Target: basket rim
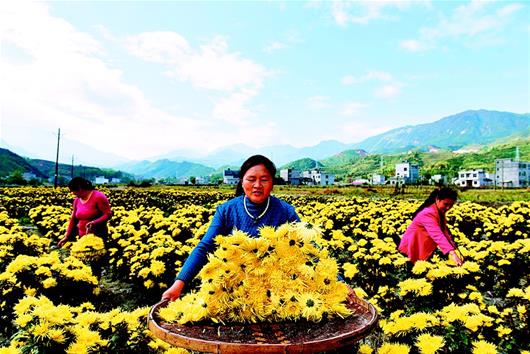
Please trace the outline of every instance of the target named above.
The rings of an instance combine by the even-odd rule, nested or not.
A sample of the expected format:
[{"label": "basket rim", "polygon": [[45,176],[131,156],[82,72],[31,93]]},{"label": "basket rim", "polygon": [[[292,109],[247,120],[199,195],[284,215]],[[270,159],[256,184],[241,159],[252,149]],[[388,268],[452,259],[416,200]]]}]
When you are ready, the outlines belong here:
[{"label": "basket rim", "polygon": [[[169,299],[164,299],[152,306],[148,314],[147,323],[150,330],[157,338],[161,339],[170,344],[192,350],[215,353],[240,353],[244,352],[267,353],[315,353],[335,349],[339,349],[352,344],[367,336],[375,327],[378,321],[378,313],[374,306],[365,300],[358,297],[354,299],[355,304],[360,306],[366,310],[364,314],[369,316],[369,320],[362,326],[351,331],[331,336],[323,340],[315,340],[311,339],[306,341],[283,343],[237,343],[221,340],[210,340],[183,335],[169,330],[160,325],[157,321],[157,313],[159,309],[168,305]],[[237,324],[244,326],[256,326],[256,324]],[[222,327],[226,325],[214,325],[220,327]]]}]

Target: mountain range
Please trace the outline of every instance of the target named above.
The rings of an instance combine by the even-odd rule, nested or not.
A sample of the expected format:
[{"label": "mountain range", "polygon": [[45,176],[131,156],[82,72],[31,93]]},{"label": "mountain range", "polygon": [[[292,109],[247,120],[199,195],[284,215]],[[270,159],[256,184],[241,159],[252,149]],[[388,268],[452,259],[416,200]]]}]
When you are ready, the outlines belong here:
[{"label": "mountain range", "polygon": [[443,118],[432,123],[402,127],[366,139],[358,143],[348,144],[333,140],[323,141],[313,146],[299,148],[288,145],[279,145],[260,148],[256,148],[241,144],[224,147],[215,151],[207,156],[191,158],[183,155],[184,151],[176,151],[163,155],[163,159],[154,158],[154,162],[144,161],[130,163],[116,167],[133,174],[142,174],[146,171],[148,177],[161,176],[168,177],[163,171],[173,171],[173,177],[176,171],[180,171],[180,165],[187,161],[206,166],[212,166],[218,170],[224,166],[238,168],[247,157],[256,154],[262,154],[272,159],[277,166],[292,166],[291,162],[306,158],[313,160],[323,160],[342,153],[342,162],[351,161],[351,155],[361,157],[371,154],[395,154],[415,149],[419,149],[435,151],[439,149],[448,149],[452,151],[475,145],[479,147],[502,138],[514,136],[530,136],[530,114],[522,114],[484,110],[470,110]]},{"label": "mountain range", "polygon": [[[299,148],[289,145],[279,145],[260,148],[256,148],[240,144],[223,147],[206,156],[198,156],[184,150],[177,150],[145,161],[131,161],[111,166],[115,169],[123,171],[139,177],[176,178],[209,175],[213,173],[220,174],[224,167],[238,168],[245,158],[254,154],[262,154],[271,158],[278,167],[313,164],[316,160],[328,169],[343,171],[342,165],[349,165],[358,160],[369,161],[369,156],[383,154],[401,154],[411,151],[420,152],[453,151],[478,151],[486,144],[516,137],[526,138],[530,136],[530,113],[522,114],[485,110],[470,110],[442,118],[432,123],[401,127],[366,139],[358,143],[348,144],[334,140],[323,141],[313,146]],[[106,159],[117,160],[109,154]]]},{"label": "mountain range", "polygon": [[487,144],[501,138],[524,132],[529,133],[530,123],[530,114],[517,114],[513,113],[483,110],[472,110],[446,117],[432,123],[410,126],[394,129],[382,134],[368,138],[352,146],[357,148],[361,148],[374,153],[407,151],[412,148],[429,145],[456,150],[470,144]]}]

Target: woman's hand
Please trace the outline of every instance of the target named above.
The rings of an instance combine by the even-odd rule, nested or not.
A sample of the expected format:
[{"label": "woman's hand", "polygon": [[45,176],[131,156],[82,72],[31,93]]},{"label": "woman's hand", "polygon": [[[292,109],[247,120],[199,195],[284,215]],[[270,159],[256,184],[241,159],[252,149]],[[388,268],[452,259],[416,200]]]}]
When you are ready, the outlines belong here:
[{"label": "woman's hand", "polygon": [[463,260],[456,254],[455,250],[450,251],[450,253],[453,260],[457,266],[462,266],[463,262]]},{"label": "woman's hand", "polygon": [[180,280],[176,280],[173,285],[162,294],[162,301],[165,300],[173,301],[180,297],[180,295],[185,285],[184,281]]},{"label": "woman's hand", "polygon": [[57,247],[61,248],[67,241],[68,240],[68,236],[66,235],[57,243]]},{"label": "woman's hand", "polygon": [[92,231],[94,224],[93,222],[88,222],[86,225],[86,232],[87,234],[92,233]]}]

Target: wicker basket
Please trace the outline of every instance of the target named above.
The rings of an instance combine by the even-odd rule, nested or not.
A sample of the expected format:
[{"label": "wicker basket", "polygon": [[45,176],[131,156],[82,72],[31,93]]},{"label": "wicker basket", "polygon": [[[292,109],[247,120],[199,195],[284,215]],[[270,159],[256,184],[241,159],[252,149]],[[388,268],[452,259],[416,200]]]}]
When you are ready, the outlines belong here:
[{"label": "wicker basket", "polygon": [[368,335],[376,325],[378,316],[374,307],[364,300],[357,298],[354,304],[349,306],[353,311],[353,315],[345,319],[336,319],[324,321],[317,323],[305,321],[292,322],[225,325],[204,324],[200,325],[188,325],[168,324],[163,322],[158,315],[158,309],[167,306],[168,301],[163,301],[153,306],[148,314],[148,326],[155,336],[171,344],[191,350],[214,353],[315,353],[344,348],[357,342]]}]

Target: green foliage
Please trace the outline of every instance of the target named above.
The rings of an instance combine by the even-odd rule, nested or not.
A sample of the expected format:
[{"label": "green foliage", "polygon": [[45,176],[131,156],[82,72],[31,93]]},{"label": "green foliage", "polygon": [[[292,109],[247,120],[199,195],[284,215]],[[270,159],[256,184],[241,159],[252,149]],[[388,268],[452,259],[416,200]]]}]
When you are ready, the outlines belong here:
[{"label": "green foliage", "polygon": [[324,166],[321,162],[308,158],[304,158],[302,159],[296,160],[285,165],[280,168],[282,169],[291,168],[297,170],[308,170],[316,168],[320,168]]},{"label": "green foliage", "polygon": [[[459,170],[476,169],[483,169],[490,172],[494,170],[494,159],[515,158],[516,147],[519,148],[520,160],[525,161],[530,161],[530,137],[521,137],[499,143],[487,145],[473,152],[456,153],[445,149],[431,149],[431,151],[423,151],[419,148],[405,153],[387,155],[375,154],[362,157],[351,153],[338,155],[321,161],[327,172],[336,174],[336,180],[351,178],[366,178],[375,173],[384,175],[388,177],[393,176],[395,172],[395,164],[406,161],[418,164],[420,168],[420,175],[430,175],[441,174],[451,178],[456,177]],[[381,161],[384,162],[381,168]]]}]

